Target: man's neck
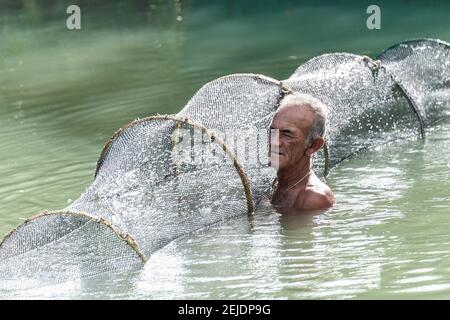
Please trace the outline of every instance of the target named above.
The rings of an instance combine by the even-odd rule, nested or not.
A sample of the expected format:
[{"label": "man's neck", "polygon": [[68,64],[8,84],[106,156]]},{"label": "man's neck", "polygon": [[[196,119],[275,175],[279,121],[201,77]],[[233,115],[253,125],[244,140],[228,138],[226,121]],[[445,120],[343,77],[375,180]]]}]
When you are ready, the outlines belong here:
[{"label": "man's neck", "polygon": [[[283,170],[279,170],[277,173],[278,183],[278,188],[285,189],[290,187],[307,175],[311,168],[311,157],[304,157],[294,168],[290,167]],[[300,184],[306,184],[307,179]]]}]

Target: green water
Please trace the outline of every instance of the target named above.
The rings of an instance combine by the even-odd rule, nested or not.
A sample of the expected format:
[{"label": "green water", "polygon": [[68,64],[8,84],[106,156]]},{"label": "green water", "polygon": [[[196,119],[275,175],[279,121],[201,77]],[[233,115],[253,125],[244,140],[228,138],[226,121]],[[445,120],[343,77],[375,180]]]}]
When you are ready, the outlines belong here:
[{"label": "green water", "polygon": [[[383,29],[370,31],[365,27],[367,2],[330,1],[317,5],[307,1],[251,1],[244,4],[234,1],[219,1],[214,4],[204,1],[118,1],[113,4],[103,1],[78,1],[82,11],[82,31],[69,31],[65,28],[66,6],[75,2],[30,1],[0,3],[0,232],[5,233],[24,219],[45,210],[62,208],[80,195],[91,182],[97,159],[103,145],[116,129],[134,119],[158,113],[176,113],[204,83],[226,74],[245,72],[260,73],[278,79],[285,79],[305,60],[325,52],[344,51],[373,56],[392,44],[411,38],[429,37],[450,40],[450,4],[436,2],[420,5],[409,1],[381,4]],[[142,271],[126,276],[92,279],[74,288],[51,287],[29,295],[49,297],[116,298],[450,298],[450,239],[448,217],[450,213],[450,123],[446,122],[433,129],[425,142],[419,140],[393,144],[362,154],[343,163],[332,172],[328,179],[338,201],[333,211],[314,218],[281,216],[265,207],[250,222],[245,218],[203,230],[178,240],[156,253]]]}]

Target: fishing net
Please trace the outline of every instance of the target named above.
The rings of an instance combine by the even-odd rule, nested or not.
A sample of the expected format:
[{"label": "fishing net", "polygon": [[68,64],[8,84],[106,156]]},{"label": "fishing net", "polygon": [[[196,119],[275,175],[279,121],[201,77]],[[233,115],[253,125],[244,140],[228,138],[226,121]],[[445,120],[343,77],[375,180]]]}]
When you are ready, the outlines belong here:
[{"label": "fishing net", "polygon": [[417,110],[420,115],[423,122],[423,126],[426,127],[444,119],[450,112],[450,45],[443,41],[427,39],[414,40],[401,43],[387,49],[382,53],[378,57],[382,64],[402,87],[415,103]]},{"label": "fishing net", "polygon": [[205,126],[223,139],[226,145],[230,147],[238,158],[250,182],[250,186],[255,203],[257,203],[270,192],[271,184],[275,176],[275,171],[268,167],[268,142],[270,124],[274,113],[283,97],[290,92],[281,82],[261,75],[241,74],[236,74],[220,78],[205,85],[187,104],[180,112],[180,116],[187,116],[194,121]]},{"label": "fishing net", "polygon": [[95,179],[84,194],[63,210],[39,215],[25,222],[6,236],[0,248],[0,266],[3,290],[23,289],[52,284],[72,279],[84,278],[111,270],[130,269],[145,262],[152,253],[177,238],[193,231],[233,217],[252,213],[256,202],[269,191],[276,172],[268,167],[268,135],[271,118],[285,92],[280,82],[266,77],[250,74],[225,76],[205,85],[176,116],[164,115],[136,120],[117,131],[103,149],[97,164]]},{"label": "fishing net", "polygon": [[312,59],[299,67],[289,79],[283,82],[294,91],[309,94],[323,101],[329,107],[329,124],[327,133],[328,159],[324,159],[329,163],[323,163],[323,158],[316,158],[316,167],[333,167],[338,163],[359,151],[396,139],[415,136],[420,132],[420,120],[414,112],[411,100],[392,78],[386,70],[371,60],[361,56],[345,53],[327,54]]},{"label": "fishing net", "polygon": [[119,270],[130,270],[140,266],[143,261],[143,257],[132,238],[121,233],[107,221],[82,213],[59,211],[45,212],[31,219],[20,226],[4,239],[0,252],[0,264],[1,270],[0,293],[5,293],[17,290],[22,290],[46,286],[70,280],[80,279],[99,274]]},{"label": "fishing net", "polygon": [[70,280],[82,279],[106,272],[138,268],[150,258],[152,253],[174,240],[191,232],[234,217],[253,213],[256,204],[270,194],[275,171],[268,166],[268,141],[270,122],[283,97],[294,92],[310,94],[322,100],[330,109],[326,148],[314,157],[315,170],[321,178],[337,163],[359,151],[393,140],[423,134],[425,127],[448,112],[449,64],[448,44],[426,40],[401,44],[385,51],[380,57],[381,63],[366,57],[343,53],[323,55],[310,60],[299,67],[289,79],[281,81],[255,74],[238,74],[222,77],[203,86],[177,115],[159,115],[137,120],[118,130],[103,149],[97,164],[94,180],[83,195],[61,211],[45,212],[26,221],[8,234],[0,245],[0,292],[40,287]]}]

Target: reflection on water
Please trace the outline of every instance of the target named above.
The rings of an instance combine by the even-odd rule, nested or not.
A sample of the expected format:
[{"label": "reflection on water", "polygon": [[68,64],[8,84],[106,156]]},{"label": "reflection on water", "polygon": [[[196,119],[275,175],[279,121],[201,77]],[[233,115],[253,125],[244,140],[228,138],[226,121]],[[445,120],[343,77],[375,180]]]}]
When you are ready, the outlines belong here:
[{"label": "reflection on water", "polygon": [[[312,56],[331,51],[347,51],[370,55],[398,41],[422,36],[449,39],[448,4],[437,4],[432,8],[385,4],[383,28],[379,33],[368,33],[364,23],[365,5],[358,3],[338,6],[330,3],[315,7],[307,2],[297,8],[287,0],[255,7],[226,1],[212,5],[179,1],[124,2],[120,4],[79,2],[85,15],[82,32],[68,32],[65,28],[65,2],[49,7],[35,1],[25,1],[25,8],[13,0],[0,4],[0,183],[0,234],[19,224],[21,218],[33,215],[44,209],[62,208],[79,196],[90,182],[101,147],[117,128],[131,120],[157,113],[176,113],[202,84],[221,75],[239,72],[256,72],[284,80],[301,63]],[[348,160],[335,169],[328,179],[338,201],[336,207],[325,215],[298,218],[279,215],[266,207],[261,208],[251,222],[245,217],[203,230],[179,239],[153,255],[143,269],[127,275],[107,275],[26,293],[27,296],[55,297],[108,298],[355,298],[408,297],[449,298],[450,258],[447,215],[450,207],[450,159],[447,151],[450,146],[450,127],[448,123],[431,131],[425,143],[415,141],[383,147]],[[326,17],[328,24],[316,23]]]}]

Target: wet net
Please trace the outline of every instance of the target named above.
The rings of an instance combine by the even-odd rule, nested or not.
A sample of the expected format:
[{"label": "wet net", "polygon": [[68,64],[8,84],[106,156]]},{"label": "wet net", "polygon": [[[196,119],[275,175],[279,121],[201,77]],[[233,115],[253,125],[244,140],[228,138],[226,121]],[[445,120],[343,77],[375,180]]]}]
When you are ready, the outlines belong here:
[{"label": "wet net", "polygon": [[398,44],[385,50],[378,58],[389,73],[392,74],[395,80],[412,99],[423,123],[423,127],[428,127],[442,120],[450,114],[450,45],[443,41],[427,39],[413,40]]},{"label": "wet net", "polygon": [[139,268],[150,258],[152,253],[174,240],[191,232],[234,217],[252,214],[257,204],[270,195],[275,172],[268,164],[268,141],[270,122],[284,96],[295,92],[306,93],[322,100],[330,109],[326,148],[314,157],[315,171],[323,178],[333,166],[359,151],[394,140],[423,135],[428,126],[449,113],[449,46],[441,41],[419,40],[397,45],[383,52],[376,61],[366,57],[345,53],[327,54],[311,59],[299,67],[288,80],[280,81],[254,74],[238,74],[222,77],[203,86],[177,115],[159,115],[137,120],[118,130],[104,147],[98,161],[94,180],[85,193],[62,211],[45,212],[24,222],[8,234],[0,245],[0,292],[5,293],[90,277],[106,272]]},{"label": "wet net", "polygon": [[98,161],[94,180],[85,193],[62,211],[46,212],[28,220],[6,236],[0,248],[0,268],[4,281],[0,282],[4,290],[27,289],[74,279],[90,277],[107,271],[121,269],[125,271],[145,263],[152,253],[179,237],[194,231],[234,217],[253,213],[256,202],[269,192],[275,173],[268,165],[268,131],[272,116],[285,93],[281,82],[262,76],[250,74],[238,74],[220,78],[207,84],[198,91],[178,115],[162,115],[136,120],[117,131],[103,149]]},{"label": "wet net", "polygon": [[312,59],[299,67],[289,79],[283,82],[295,91],[309,94],[323,101],[329,107],[329,125],[327,134],[328,158],[326,164],[321,156],[316,158],[316,167],[325,167],[324,171],[359,151],[388,141],[417,135],[420,131],[420,120],[413,110],[412,102],[384,68],[377,66],[373,61],[361,56],[343,53],[327,54]]}]

